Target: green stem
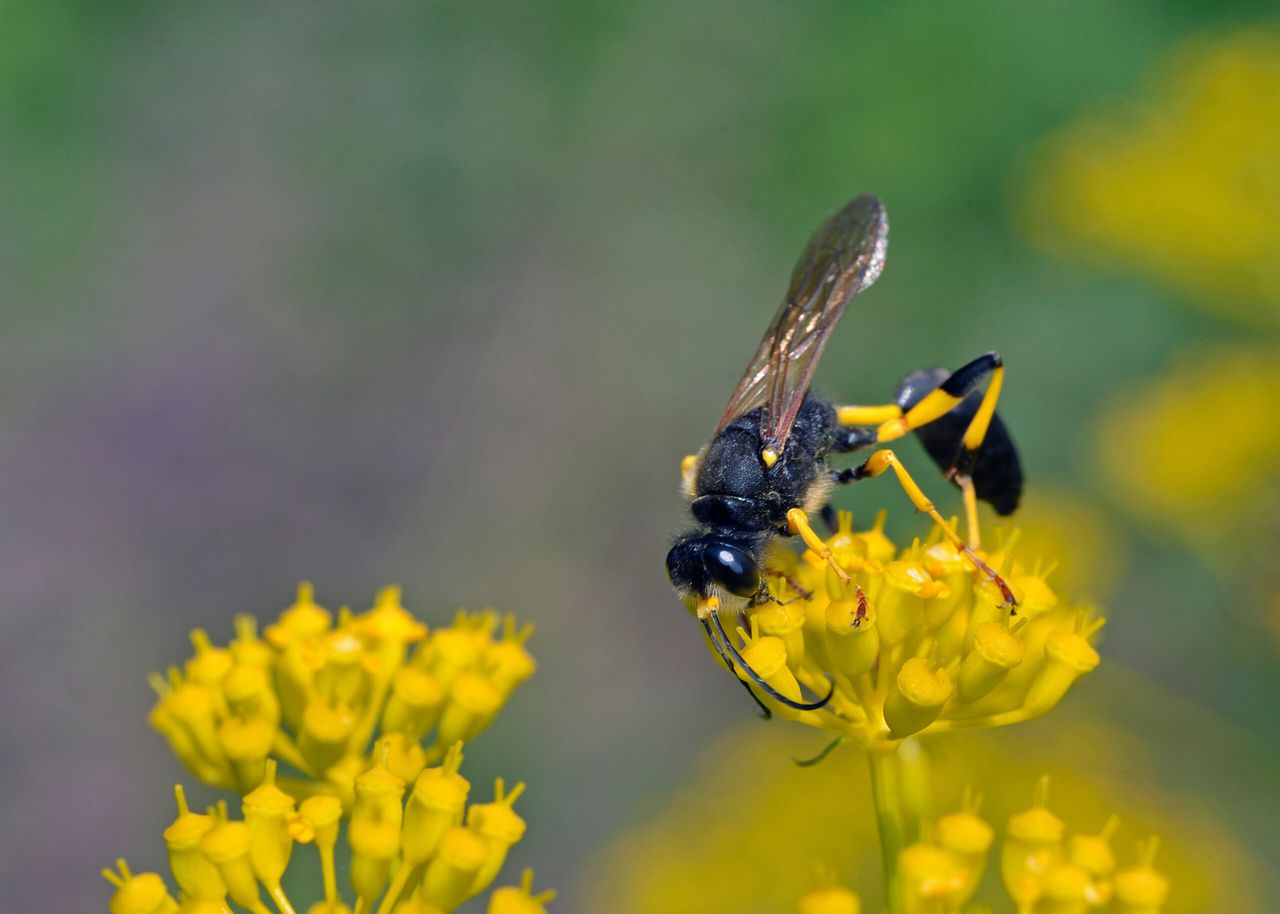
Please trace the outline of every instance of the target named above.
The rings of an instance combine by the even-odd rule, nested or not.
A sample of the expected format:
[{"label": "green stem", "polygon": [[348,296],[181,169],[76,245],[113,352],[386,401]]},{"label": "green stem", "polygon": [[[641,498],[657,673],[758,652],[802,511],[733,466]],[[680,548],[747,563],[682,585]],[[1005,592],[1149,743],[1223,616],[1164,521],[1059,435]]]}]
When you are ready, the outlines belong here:
[{"label": "green stem", "polygon": [[891,914],[899,914],[902,910],[898,871],[898,861],[905,841],[898,751],[896,747],[885,749],[873,749],[868,754],[871,776],[872,793],[876,814],[881,846],[886,901]]},{"label": "green stem", "polygon": [[934,818],[929,780],[928,761],[918,741],[912,737],[899,744],[898,759],[905,839],[908,845],[924,840],[925,825],[932,822]]}]

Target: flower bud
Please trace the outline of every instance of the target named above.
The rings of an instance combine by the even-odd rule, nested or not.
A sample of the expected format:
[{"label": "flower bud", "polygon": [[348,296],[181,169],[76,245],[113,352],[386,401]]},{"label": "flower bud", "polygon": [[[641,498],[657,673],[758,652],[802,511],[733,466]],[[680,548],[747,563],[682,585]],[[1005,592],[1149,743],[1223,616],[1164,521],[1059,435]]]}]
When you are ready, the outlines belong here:
[{"label": "flower bud", "polygon": [[505,861],[509,848],[523,838],[527,824],[513,809],[514,803],[524,791],[524,783],[517,784],[510,793],[505,793],[504,781],[500,777],[495,783],[495,798],[492,803],[474,805],[467,811],[467,826],[485,840],[488,847],[488,857],[478,872],[471,888],[471,895],[477,894],[489,886],[497,875]]},{"label": "flower bud", "polygon": [[195,650],[194,656],[186,661],[184,668],[185,675],[190,681],[206,686],[215,687],[220,684],[232,667],[233,661],[230,653],[227,649],[213,646],[205,629],[196,628],[191,631],[190,638]]},{"label": "flower bud", "polygon": [[328,631],[332,623],[331,614],[315,603],[312,585],[306,581],[298,584],[296,602],[282,612],[277,622],[267,627],[264,634],[268,642],[280,649],[297,642],[317,637]]},{"label": "flower bud", "polygon": [[1068,844],[1067,858],[1073,863],[1084,868],[1095,879],[1107,878],[1114,871],[1116,864],[1114,853],[1110,845],[1110,838],[1119,824],[1118,817],[1112,816],[1098,835],[1077,835],[1072,837]]},{"label": "flower bud", "polygon": [[825,614],[825,643],[833,668],[852,680],[870,671],[879,654],[880,640],[875,609],[871,602],[860,603],[855,593],[854,598],[830,603]]},{"label": "flower bud", "polygon": [[183,894],[192,898],[220,901],[225,898],[226,890],[217,869],[200,851],[200,842],[216,824],[211,816],[190,812],[182,785],[175,785],[175,794],[179,814],[172,824],[164,830],[163,835],[173,876]]},{"label": "flower bud", "polygon": [[222,684],[222,691],[232,715],[264,718],[274,727],[280,721],[280,707],[271,684],[269,667],[238,663],[228,674]]},{"label": "flower bud", "polygon": [[912,658],[905,662],[898,674],[895,688],[885,701],[884,716],[890,730],[890,739],[901,739],[920,731],[936,720],[943,708],[954,692],[953,686],[945,671],[940,668],[932,670],[926,658]]},{"label": "flower bud", "polygon": [[230,717],[219,724],[218,737],[222,750],[230,763],[236,783],[242,789],[247,789],[257,784],[261,778],[267,758],[273,747],[277,731],[276,726],[268,720],[257,717],[246,718]]},{"label": "flower bud", "polygon": [[420,892],[423,899],[447,912],[451,912],[468,898],[477,874],[488,856],[488,846],[484,839],[465,827],[455,826],[447,831],[440,842],[438,852],[428,864]]},{"label": "flower bud", "polygon": [[915,630],[923,626],[925,601],[949,594],[945,584],[934,581],[920,563],[905,561],[895,561],[888,564],[885,571],[885,582],[880,592],[878,604],[878,623],[881,641],[888,646],[897,645]]},{"label": "flower bud", "polygon": [[1096,905],[1091,902],[1096,895],[1092,881],[1084,869],[1069,862],[1061,861],[1052,866],[1044,875],[1042,882],[1042,897],[1036,908],[1037,914],[1085,914]]},{"label": "flower bud", "polygon": [[385,764],[390,771],[406,783],[412,783],[426,766],[426,753],[420,742],[408,740],[404,733],[392,732],[385,735],[381,741],[388,746],[388,756]]},{"label": "flower bud", "polygon": [[525,869],[522,874],[521,883],[518,887],[510,886],[499,888],[492,893],[487,911],[491,914],[546,914],[545,905],[555,898],[556,893],[550,889],[535,895],[532,890],[533,870]]},{"label": "flower bud", "polygon": [[[752,638],[741,652],[743,659],[760,677],[779,693],[797,702],[802,701],[800,687],[794,675],[788,667],[785,646],[780,639],[767,636]],[[795,719],[801,712],[795,709],[772,701],[768,696],[761,694],[761,698],[771,705],[775,714],[785,719]],[[757,687],[752,683],[751,688],[756,691]]]},{"label": "flower bud", "polygon": [[536,662],[524,644],[533,633],[533,627],[530,623],[517,630],[515,617],[508,615],[504,621],[504,634],[502,640],[492,645],[484,657],[483,664],[490,680],[505,697],[509,697],[515,689],[529,679],[536,670]]},{"label": "flower bud", "polygon": [[233,623],[237,636],[228,646],[232,656],[238,666],[257,667],[267,669],[272,665],[274,656],[270,645],[258,637],[257,621],[252,615],[240,614],[234,617]]},{"label": "flower bud", "polygon": [[1006,889],[1011,898],[1020,905],[1033,905],[1043,894],[1043,875],[1061,859],[1061,847],[1064,831],[1063,822],[1045,807],[1048,788],[1047,776],[1037,784],[1035,802],[1031,808],[1011,816],[1007,828],[1007,836],[1001,854],[1001,872]]},{"label": "flower bud", "polygon": [[1159,914],[1167,898],[1169,890],[1169,880],[1152,865],[1159,841],[1153,837],[1149,842],[1141,846],[1139,854],[1141,859],[1138,864],[1121,869],[1114,878],[1114,899],[1113,910],[1118,914]]},{"label": "flower bud", "polygon": [[899,856],[899,872],[901,885],[902,907],[904,914],[944,914],[954,908],[954,902],[966,884],[965,876],[950,855],[940,848],[926,844],[915,844],[904,849]]},{"label": "flower bud", "polygon": [[435,725],[445,704],[445,693],[438,681],[429,673],[417,667],[409,666],[398,669],[392,678],[391,693],[383,712],[380,725],[381,732],[385,734],[398,732],[405,734],[413,742],[420,741]]},{"label": "flower bud", "polygon": [[480,674],[467,671],[458,674],[449,688],[449,700],[441,717],[436,738],[438,745],[449,745],[458,741],[466,742],[472,739],[487,727],[503,703],[502,693]]},{"label": "flower bud", "polygon": [[858,896],[847,888],[835,886],[813,889],[800,898],[797,904],[796,914],[861,914],[861,905]]},{"label": "flower bud", "polygon": [[429,671],[446,690],[460,673],[475,667],[479,660],[480,650],[476,640],[471,632],[456,627],[435,630],[430,640],[430,649],[426,654],[429,658]]},{"label": "flower bud", "polygon": [[758,623],[759,631],[764,635],[778,638],[783,643],[789,667],[796,670],[803,663],[805,655],[805,645],[802,632],[805,619],[804,611],[793,602],[785,605],[769,604],[757,608],[751,617]]},{"label": "flower bud", "polygon": [[1096,667],[1101,660],[1084,635],[1066,631],[1055,631],[1050,634],[1045,643],[1046,662],[1033,680],[1023,706],[1029,714],[1033,716],[1045,713],[1057,704],[1076,680]]},{"label": "flower bud", "polygon": [[987,854],[994,837],[994,832],[990,825],[969,809],[942,816],[935,825],[935,841],[938,846],[952,855],[963,881],[954,894],[954,903],[962,905],[970,900],[976,892],[985,869]]},{"label": "flower bud", "polygon": [[166,700],[167,709],[180,724],[189,736],[199,758],[207,764],[222,766],[224,758],[217,734],[218,695],[215,689],[189,681],[178,684],[169,694]]},{"label": "flower bud", "polygon": [[[355,802],[351,812],[348,836],[352,851],[351,881],[358,897],[370,903],[381,894],[387,883],[392,862],[400,847],[400,836],[403,811],[401,803],[405,787],[404,782],[394,775],[380,762],[355,779]],[[387,749],[384,744],[379,751],[385,759]]]},{"label": "flower bud", "polygon": [[964,660],[956,682],[961,702],[972,703],[985,696],[1001,682],[1010,670],[1023,661],[1023,644],[1002,622],[987,622],[977,628],[974,640],[973,650]]},{"label": "flower bud", "polygon": [[316,696],[309,701],[303,714],[298,740],[298,748],[306,760],[318,771],[324,771],[345,755],[356,721],[350,706],[342,704],[333,705],[323,698]]},{"label": "flower bud", "polygon": [[461,822],[470,786],[467,780],[457,773],[462,759],[461,746],[459,742],[449,750],[441,767],[426,769],[418,777],[411,792],[404,812],[402,853],[406,865],[424,863],[434,855],[445,833]]},{"label": "flower bud", "polygon": [[148,872],[133,874],[122,859],[117,862],[119,873],[106,869],[101,874],[116,888],[108,904],[111,914],[176,914],[179,905],[169,894],[162,878],[157,874]]},{"label": "flower bud", "polygon": [[218,822],[201,841],[201,851],[218,869],[230,897],[236,904],[255,910],[260,904],[260,895],[249,858],[251,843],[250,830],[244,822]]},{"label": "flower bud", "polygon": [[259,786],[245,796],[242,801],[242,811],[250,836],[249,859],[255,875],[260,882],[269,887],[279,884],[290,858],[293,840],[289,830],[289,820],[294,811],[294,800],[275,785],[276,761],[270,759],[265,765],[265,774]]}]

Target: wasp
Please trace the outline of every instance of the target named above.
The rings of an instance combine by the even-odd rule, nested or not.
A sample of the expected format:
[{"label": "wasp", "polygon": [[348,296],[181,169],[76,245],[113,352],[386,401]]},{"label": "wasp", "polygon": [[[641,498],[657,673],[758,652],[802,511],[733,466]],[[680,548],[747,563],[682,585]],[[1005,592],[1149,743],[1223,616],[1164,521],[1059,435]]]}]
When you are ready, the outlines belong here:
[{"label": "wasp", "polygon": [[[1024,483],[1021,465],[1010,434],[995,410],[1005,373],[998,353],[985,353],[955,371],[928,369],[906,375],[889,404],[837,406],[809,390],[825,345],[852,297],[872,286],[883,272],[888,243],[888,219],[880,199],[867,193],[852,200],[818,227],[798,261],[783,301],[733,393],[707,446],[682,462],[683,485],[696,526],[676,538],[665,560],[670,580],[700,620],[714,648],[733,672],[735,662],[761,691],[782,704],[801,710],[820,709],[831,697],[798,702],[776,692],[744,660],[726,632],[720,616],[774,600],[762,568],[767,550],[779,538],[798,536],[847,583],[850,578],[809,523],[810,516],[829,514],[828,500],[836,487],[891,472],[917,509],[929,514],[959,551],[996,586],[1010,611],[1017,603],[1006,582],[978,556],[977,500],[987,501],[1002,516],[1016,509]],[[967,541],[949,526],[891,449],[879,448],[857,466],[834,470],[829,457],[884,444],[914,432],[945,476],[962,491],[968,525]]]}]

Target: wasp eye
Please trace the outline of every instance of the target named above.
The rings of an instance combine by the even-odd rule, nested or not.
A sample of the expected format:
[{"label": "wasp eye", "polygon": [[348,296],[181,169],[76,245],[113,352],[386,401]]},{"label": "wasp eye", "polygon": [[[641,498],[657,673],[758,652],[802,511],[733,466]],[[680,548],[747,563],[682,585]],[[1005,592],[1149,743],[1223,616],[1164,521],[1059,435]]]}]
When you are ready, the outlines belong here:
[{"label": "wasp eye", "polygon": [[745,597],[754,595],[759,590],[760,578],[755,561],[744,551],[730,544],[713,542],[708,544],[703,554],[703,562],[707,572],[715,581],[731,593]]}]

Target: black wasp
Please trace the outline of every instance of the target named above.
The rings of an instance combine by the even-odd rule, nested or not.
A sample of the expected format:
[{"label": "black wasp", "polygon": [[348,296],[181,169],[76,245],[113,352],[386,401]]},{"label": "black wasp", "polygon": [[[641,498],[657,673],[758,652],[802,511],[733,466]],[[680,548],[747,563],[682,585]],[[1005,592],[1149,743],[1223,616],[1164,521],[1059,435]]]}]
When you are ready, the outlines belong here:
[{"label": "black wasp", "polygon": [[[775,537],[798,535],[846,581],[848,577],[809,523],[808,516],[825,511],[834,486],[892,471],[917,509],[927,512],[963,554],[997,586],[1009,608],[1016,604],[1008,585],[974,552],[977,545],[976,500],[987,500],[1002,516],[1015,510],[1024,483],[1019,460],[1008,430],[994,412],[1005,370],[998,354],[989,352],[951,373],[937,368],[913,373],[902,381],[892,404],[838,407],[808,390],[826,342],[852,296],[871,286],[883,271],[889,226],[882,202],[871,194],[851,201],[817,229],[794,269],[787,294],[728,403],[710,443],[683,463],[684,484],[697,527],[677,537],[666,559],[670,579],[697,614],[712,643],[731,670],[735,660],[758,687],[780,703],[803,710],[821,708],[830,697],[799,703],[776,692],[743,660],[719,617],[773,599],[760,567],[766,550]],[[914,430],[931,457],[962,491],[969,523],[968,542],[949,527],[891,450],[879,449],[859,466],[840,470],[829,468],[828,456],[889,442]],[[985,394],[976,387],[989,376]]]}]

